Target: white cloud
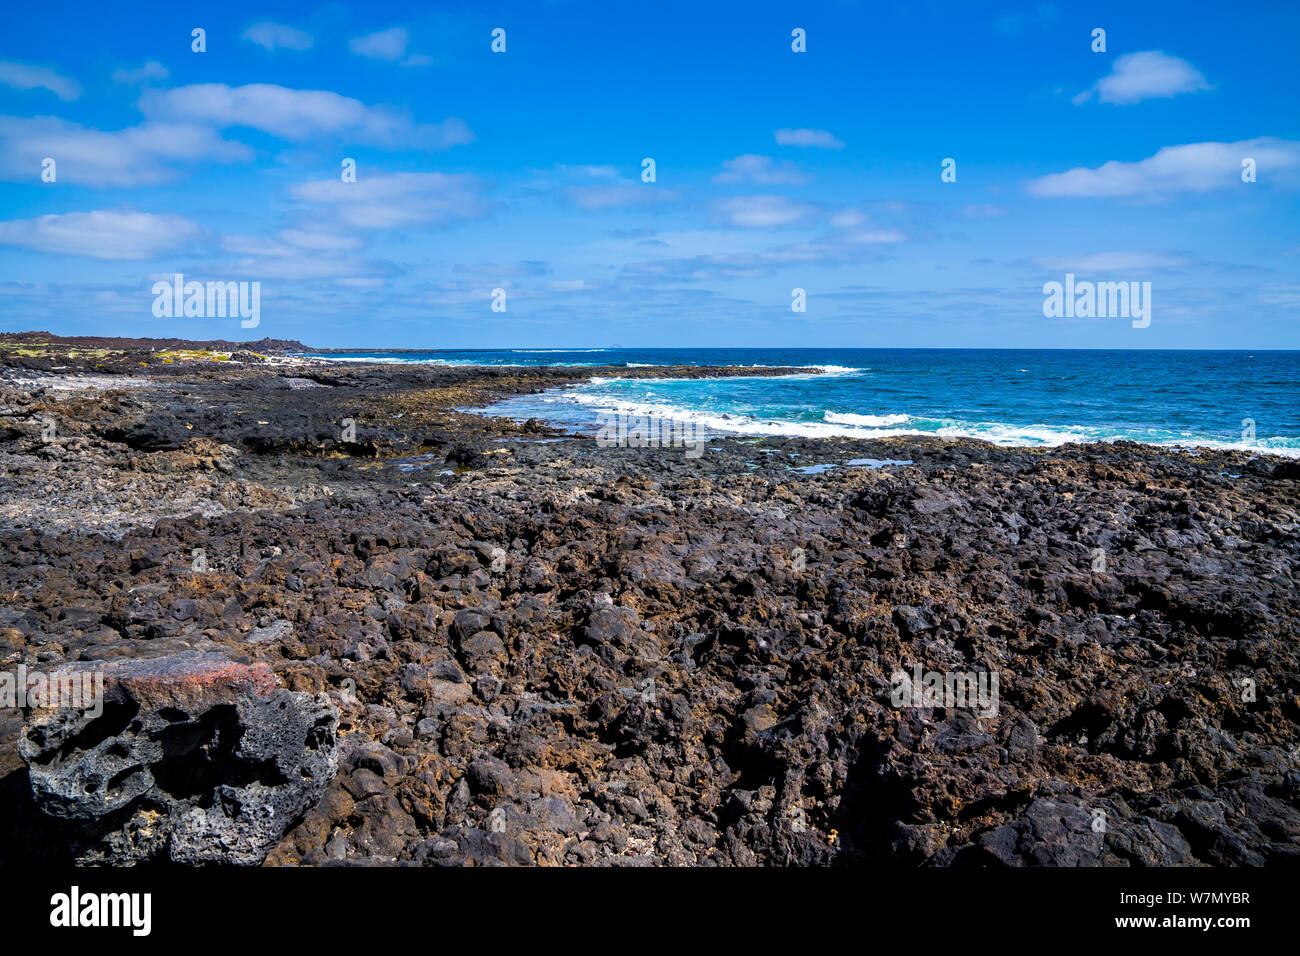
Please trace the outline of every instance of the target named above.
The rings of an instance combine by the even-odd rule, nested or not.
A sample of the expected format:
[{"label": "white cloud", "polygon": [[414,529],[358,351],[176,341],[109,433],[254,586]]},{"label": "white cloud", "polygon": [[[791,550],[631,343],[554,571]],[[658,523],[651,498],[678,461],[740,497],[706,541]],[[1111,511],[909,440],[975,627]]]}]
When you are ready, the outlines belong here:
[{"label": "white cloud", "polygon": [[439,124],[415,124],[404,114],[383,106],[368,106],[358,101],[329,91],[292,89],[263,83],[232,87],[222,84],[199,84],[162,91],[146,91],[139,104],[146,115],[212,123],[220,127],[248,126],[290,141],[301,142],[324,136],[351,137],[367,143],[399,148],[446,149],[473,141],[473,133],[462,119],[450,118]]},{"label": "white cloud", "polygon": [[139,85],[154,80],[166,79],[169,75],[169,71],[159,62],[150,60],[137,69],[131,70],[120,68],[113,72],[112,78],[115,83],[122,85]]},{"label": "white cloud", "polygon": [[646,204],[671,202],[677,199],[676,193],[653,184],[618,183],[609,185],[589,186],[573,186],[565,190],[566,197],[576,205],[585,210],[594,211],[612,208]]},{"label": "white cloud", "polygon": [[818,261],[819,257],[814,251],[802,253],[736,253],[705,255],[684,258],[662,259],[630,263],[624,267],[622,277],[638,280],[651,279],[669,279],[679,282],[697,282],[756,278],[770,275],[779,269]]},{"label": "white cloud", "polygon": [[883,227],[860,228],[870,220],[866,213],[851,207],[837,211],[828,218],[835,230],[818,238],[770,246],[770,234],[759,229],[798,224],[819,214],[822,210],[811,204],[791,202],[780,197],[744,197],[757,202],[744,206],[715,204],[715,210],[730,215],[730,225],[754,228],[664,234],[672,250],[671,257],[625,263],[623,275],[633,279],[666,278],[688,282],[764,277],[789,268],[809,265],[832,266],[884,260],[886,253],[875,248],[892,246],[907,241],[907,236],[899,229]]},{"label": "white cloud", "polygon": [[55,158],[58,181],[91,186],[131,186],[163,182],[176,176],[168,162],[208,160],[230,162],[251,159],[252,151],[242,144],[226,141],[210,127],[168,122],[151,122],[117,131],[97,131],[53,117],[27,118],[0,116],[0,177],[17,181],[37,181],[44,157]]},{"label": "white cloud", "polygon": [[770,157],[753,154],[745,154],[723,162],[726,171],[713,177],[713,182],[721,184],[750,182],[767,185],[775,184],[799,185],[808,182],[808,177],[799,172],[792,163],[786,162],[779,165]]},{"label": "white cloud", "polygon": [[311,35],[289,26],[269,21],[262,21],[249,26],[242,35],[244,39],[263,47],[269,51],[280,48],[302,51],[312,47],[314,39]]},{"label": "white cloud", "polygon": [[[463,282],[451,282],[439,284],[422,292],[409,301],[420,307],[433,306],[442,307],[467,305],[473,307],[485,306],[492,298],[493,283],[480,285]],[[500,285],[509,291],[510,301],[514,303],[519,301],[538,298],[542,293],[530,289],[517,287],[508,280],[502,280]]]},{"label": "white cloud", "polygon": [[79,83],[48,68],[20,63],[15,61],[0,60],[0,83],[19,90],[44,89],[55,94],[60,100],[69,101],[77,99],[81,95],[82,89]]},{"label": "white cloud", "polygon": [[297,281],[307,281],[327,278],[345,286],[349,280],[359,281],[364,277],[392,276],[400,271],[393,263],[383,260],[345,254],[360,248],[363,243],[360,238],[317,227],[284,230],[274,238],[239,235],[224,235],[220,243],[222,250],[239,257],[226,267],[234,274]]},{"label": "white cloud", "polygon": [[656,278],[690,282],[764,277],[772,275],[780,270],[809,265],[824,266],[878,260],[880,255],[864,251],[861,246],[867,243],[891,243],[903,241],[906,237],[892,229],[870,232],[842,234],[813,241],[792,243],[776,247],[719,253],[715,252],[629,263],[624,266],[623,275],[633,279]]},{"label": "white cloud", "polygon": [[1278,305],[1290,308],[1300,307],[1300,284],[1290,283],[1267,283],[1261,287],[1258,293],[1258,300],[1266,304]]},{"label": "white cloud", "polygon": [[494,277],[511,277],[538,276],[546,274],[550,271],[545,262],[525,260],[513,263],[484,263],[458,264],[453,267],[453,272]]},{"label": "white cloud", "polygon": [[872,219],[867,213],[855,207],[847,207],[833,213],[829,218],[830,225],[838,232],[820,241],[819,245],[823,248],[830,249],[837,246],[850,246],[868,244],[891,244],[906,241],[908,235],[895,228],[863,228]]},{"label": "white cloud", "polygon": [[293,198],[322,205],[333,211],[343,225],[364,229],[384,229],[418,225],[437,225],[485,216],[493,205],[483,197],[484,183],[478,177],[468,174],[416,173],[399,173],[385,175],[360,177],[356,183],[345,183],[338,179],[309,182],[292,187]]},{"label": "white cloud", "polygon": [[1069,256],[1042,257],[1032,260],[1037,266],[1052,271],[1069,271],[1101,273],[1174,268],[1186,265],[1188,261],[1185,257],[1166,252],[1138,250],[1106,252]]},{"label": "white cloud", "polygon": [[784,128],[776,130],[774,134],[777,144],[801,147],[811,147],[825,149],[844,149],[846,145],[828,131],[824,130],[803,128],[797,129]]},{"label": "white cloud", "polygon": [[586,211],[597,211],[614,208],[663,204],[677,201],[679,197],[677,191],[652,183],[642,182],[638,174],[635,179],[625,177],[618,167],[608,164],[557,164],[550,170],[530,170],[532,178],[520,186],[522,196],[558,196]]},{"label": "white cloud", "polygon": [[1184,93],[1206,90],[1211,88],[1202,73],[1185,60],[1159,51],[1145,51],[1121,56],[1115,62],[1112,72],[1098,80],[1093,87],[1075,96],[1072,101],[1077,105],[1087,101],[1096,93],[1100,102],[1121,105],[1127,105],[1154,98],[1168,98]]},{"label": "white cloud", "polygon": [[394,62],[404,58],[409,40],[409,31],[402,27],[394,27],[349,40],[349,47],[353,53],[370,58]]},{"label": "white cloud", "polygon": [[595,165],[591,164],[581,165],[558,164],[556,168],[562,174],[585,178],[618,180],[621,173],[612,165]]},{"label": "white cloud", "polygon": [[342,235],[333,231],[315,228],[293,228],[281,231],[278,236],[283,242],[300,249],[335,252],[359,249],[362,244],[360,237],[353,235]]},{"label": "white cloud", "polygon": [[1007,211],[1005,207],[996,204],[988,203],[982,204],[970,204],[962,207],[962,215],[968,218],[991,218],[1003,216]]},{"label": "white cloud", "polygon": [[896,229],[872,229],[870,230],[854,230],[846,232],[837,238],[843,242],[851,244],[891,244],[906,241],[907,235]]},{"label": "white cloud", "polygon": [[286,256],[295,252],[287,245],[267,237],[249,236],[234,234],[221,236],[220,245],[223,250],[237,255],[250,256]]},{"label": "white cloud", "polygon": [[220,274],[242,276],[260,280],[275,280],[313,282],[317,280],[329,280],[336,285],[347,286],[352,279],[354,285],[363,285],[357,280],[398,276],[402,269],[387,260],[356,256],[329,255],[314,251],[290,250],[275,250],[264,254],[254,253],[220,266]]},{"label": "white cloud", "polygon": [[89,257],[104,260],[151,259],[162,253],[182,247],[195,239],[201,230],[192,222],[176,215],[157,215],[135,212],[93,211],[41,216],[34,219],[0,222],[0,243],[19,246],[35,251]]},{"label": "white cloud", "polygon": [[1109,197],[1165,194],[1185,191],[1202,192],[1220,188],[1241,188],[1242,160],[1254,158],[1261,180],[1269,173],[1288,172],[1300,165],[1300,143],[1268,137],[1232,143],[1208,142],[1165,147],[1152,156],[1136,162],[1110,161],[1095,169],[1079,168],[1038,178],[1027,183],[1026,188],[1031,195],[1042,197]]},{"label": "white cloud", "polygon": [[771,228],[797,225],[808,221],[819,210],[811,204],[775,195],[756,195],[729,198],[714,203],[713,208],[730,225],[745,228]]},{"label": "white cloud", "polygon": [[832,227],[838,229],[851,228],[866,223],[870,218],[867,214],[855,208],[849,207],[832,214],[829,221]]}]

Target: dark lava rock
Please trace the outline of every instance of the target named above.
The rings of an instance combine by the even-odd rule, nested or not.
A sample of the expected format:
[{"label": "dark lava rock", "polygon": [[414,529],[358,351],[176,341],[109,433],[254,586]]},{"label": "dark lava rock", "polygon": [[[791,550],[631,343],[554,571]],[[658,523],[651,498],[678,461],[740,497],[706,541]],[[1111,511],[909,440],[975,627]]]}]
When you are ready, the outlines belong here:
[{"label": "dark lava rock", "polygon": [[[1065,866],[1130,865],[1157,866],[1184,865],[1193,862],[1189,844],[1174,827],[1142,816],[1121,817],[1112,808],[1089,808],[1067,802],[1040,798],[1032,802],[1018,821],[981,834],[976,843],[986,856],[981,863],[993,862],[1011,866],[1036,865]],[[963,851],[942,851],[939,857],[962,861]]]},{"label": "dark lava rock", "polygon": [[514,785],[514,775],[507,764],[498,758],[492,757],[484,757],[473,761],[469,766],[469,777],[476,791],[484,793],[497,795],[510,792]]},{"label": "dark lava rock", "polygon": [[453,638],[458,644],[462,644],[470,639],[474,634],[487,629],[490,625],[490,617],[481,611],[472,609],[467,609],[459,612],[455,615],[451,627],[451,633]]},{"label": "dark lava rock", "polygon": [[896,608],[893,614],[893,619],[903,636],[910,638],[935,627],[936,623],[931,615],[922,608],[904,605]]},{"label": "dark lava rock", "polygon": [[150,452],[177,449],[189,436],[183,424],[170,415],[159,413],[150,415],[135,421],[130,421],[104,429],[103,436],[109,440],[122,443],[133,449]]},{"label": "dark lava rock", "polygon": [[609,645],[625,652],[649,658],[657,657],[660,652],[659,645],[653,636],[643,630],[637,614],[629,608],[607,606],[598,608],[590,614],[584,634],[586,642],[596,646]]},{"label": "dark lava rock", "polygon": [[318,801],[335,772],[338,711],[323,697],[281,689],[266,664],[236,664],[220,654],[191,652],[163,658],[67,664],[50,671],[50,681],[103,675],[102,707],[83,710],[68,707],[35,709],[29,714],[17,747],[27,763],[35,806],[60,822],[78,862],[123,865],[161,858],[183,863],[259,864],[288,828]]}]

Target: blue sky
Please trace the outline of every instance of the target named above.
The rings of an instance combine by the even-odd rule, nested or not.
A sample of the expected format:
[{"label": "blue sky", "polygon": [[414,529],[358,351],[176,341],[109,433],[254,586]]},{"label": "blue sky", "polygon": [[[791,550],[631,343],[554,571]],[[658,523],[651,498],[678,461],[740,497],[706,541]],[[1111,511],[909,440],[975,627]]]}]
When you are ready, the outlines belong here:
[{"label": "blue sky", "polygon": [[[234,339],[266,335],[340,347],[774,346],[1221,348],[1300,348],[1300,65],[1300,7],[1293,4],[979,4],[551,3],[306,5],[259,2],[203,5],[137,4],[129,21],[108,4],[12,7],[0,46],[0,294],[6,330]],[[155,318],[151,284],[179,271],[191,280],[261,282],[261,326],[245,331],[234,318]],[[1152,324],[1139,330],[1124,318],[1044,318],[1044,282],[1077,279],[1152,283]],[[357,161],[356,183],[341,181],[342,159]],[[206,52],[191,51],[192,28],[206,30]],[[806,290],[807,311],[791,311],[792,289]],[[1242,182],[1241,161],[1256,159],[1256,182]],[[806,53],[791,50],[793,28],[806,30]],[[941,181],[943,159],[956,160],[956,182]],[[656,182],[642,182],[643,158],[655,159]],[[41,182],[44,158],[55,159],[56,181]],[[490,50],[496,27],[506,30],[505,53]],[[1106,52],[1092,51],[1094,28],[1106,30]],[[506,290],[506,312],[490,309],[496,288]]]}]

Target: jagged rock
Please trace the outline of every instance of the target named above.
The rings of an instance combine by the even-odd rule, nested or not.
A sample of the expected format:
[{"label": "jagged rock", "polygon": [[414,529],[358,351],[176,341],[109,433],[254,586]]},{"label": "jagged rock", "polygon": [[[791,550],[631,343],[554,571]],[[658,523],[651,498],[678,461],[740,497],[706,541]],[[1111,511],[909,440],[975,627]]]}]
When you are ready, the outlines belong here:
[{"label": "jagged rock", "polygon": [[922,632],[933,629],[936,625],[934,619],[925,609],[912,606],[903,605],[896,608],[893,614],[893,620],[904,637],[911,638]]},{"label": "jagged rock", "polygon": [[[1041,798],[1033,801],[1016,821],[982,833],[974,843],[984,855],[978,862],[1017,866],[1031,865],[1064,866],[1136,865],[1151,866],[1185,865],[1193,861],[1190,845],[1175,827],[1141,816],[1120,817],[1111,806],[1088,808],[1070,802]],[[940,862],[960,862],[974,850],[971,846],[943,850],[937,857]]]},{"label": "jagged rock", "polygon": [[281,689],[267,664],[237,664],[220,654],[190,652],[162,658],[65,664],[51,672],[50,680],[102,672],[103,692],[99,713],[68,708],[40,708],[29,713],[19,740],[19,753],[27,764],[35,806],[64,823],[77,860],[84,863],[131,864],[161,857],[183,863],[258,864],[292,824],[317,802],[337,769],[336,740],[338,713],[325,697]]}]

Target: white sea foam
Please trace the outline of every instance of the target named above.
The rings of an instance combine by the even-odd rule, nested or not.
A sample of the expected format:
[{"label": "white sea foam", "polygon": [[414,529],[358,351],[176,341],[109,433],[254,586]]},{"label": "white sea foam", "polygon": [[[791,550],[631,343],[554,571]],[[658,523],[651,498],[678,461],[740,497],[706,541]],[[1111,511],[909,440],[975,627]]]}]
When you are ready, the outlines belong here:
[{"label": "white sea foam", "polygon": [[908,436],[979,439],[1002,447],[1055,447],[1069,443],[1088,443],[1130,440],[1170,448],[1200,447],[1219,450],[1244,450],[1289,457],[1300,457],[1300,439],[1262,438],[1255,445],[1189,437],[1176,440],[1117,433],[1113,430],[1076,425],[1019,424],[926,419],[902,415],[868,416],[826,413],[824,422],[779,420],[683,407],[664,402],[627,400],[573,388],[531,397],[553,403],[576,404],[589,410],[675,419],[697,425],[712,433],[783,437],[875,439]]},{"label": "white sea foam", "polygon": [[606,396],[574,391],[556,399],[571,401],[594,411],[604,411],[633,416],[653,416],[689,422],[715,433],[802,437],[879,437],[885,434],[906,434],[910,432],[900,430],[888,431],[814,422],[794,422],[686,408],[659,402],[623,400]]},{"label": "white sea foam", "polygon": [[909,420],[909,416],[904,414],[893,414],[880,416],[830,412],[826,411],[823,418],[827,423],[870,427],[885,427],[903,424]]}]

